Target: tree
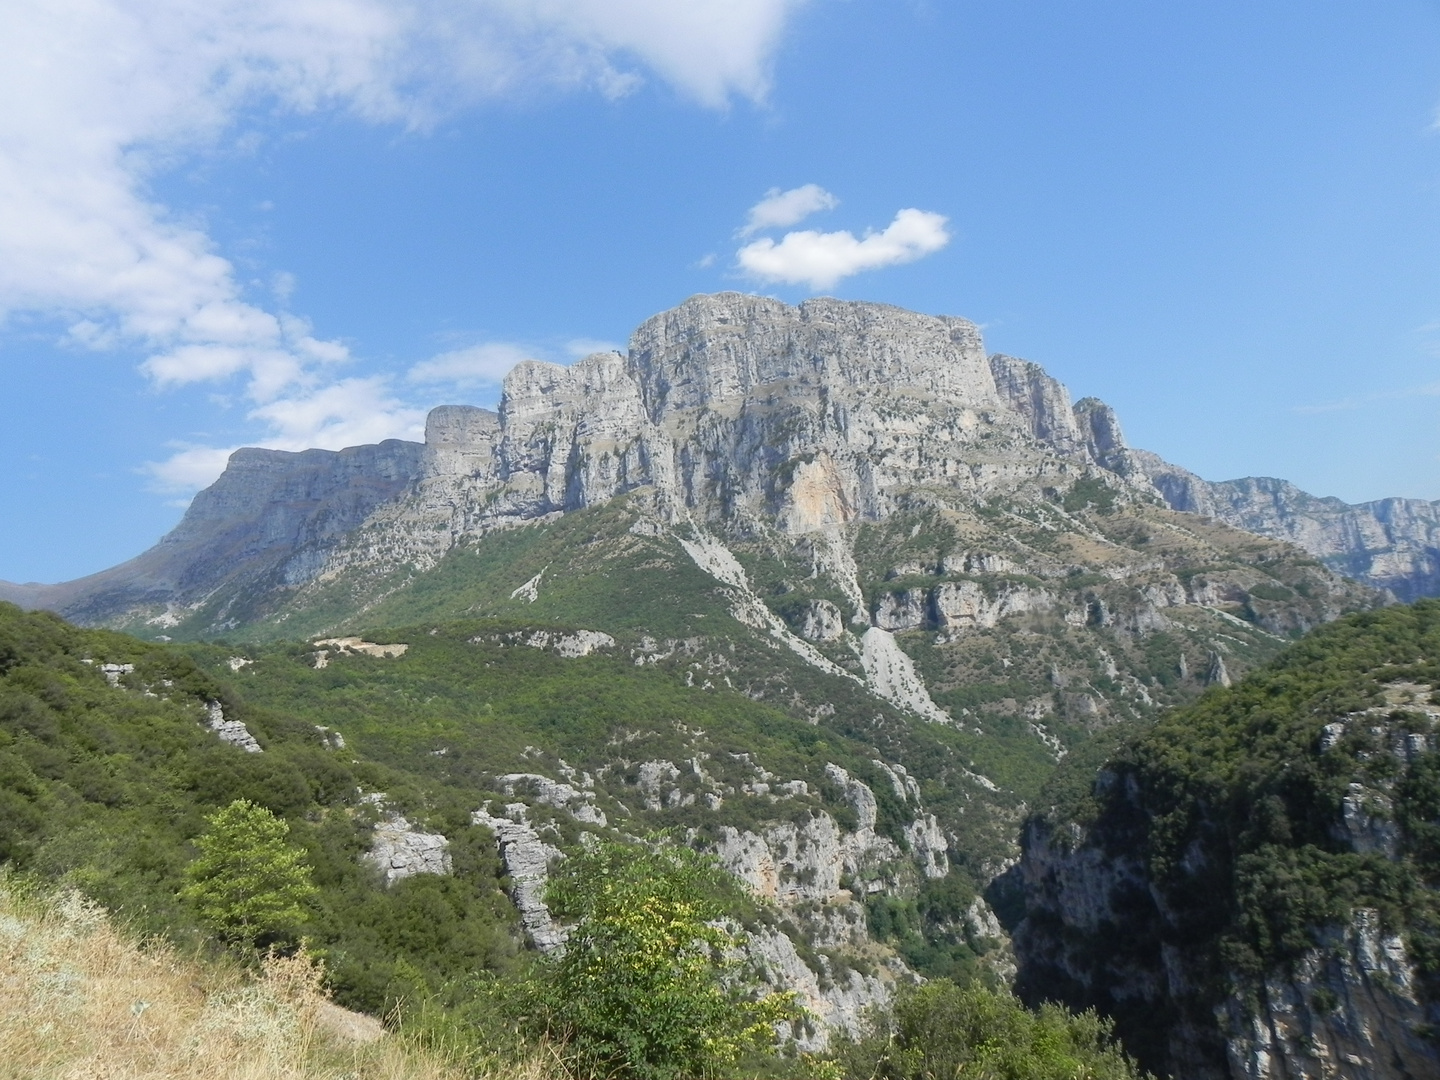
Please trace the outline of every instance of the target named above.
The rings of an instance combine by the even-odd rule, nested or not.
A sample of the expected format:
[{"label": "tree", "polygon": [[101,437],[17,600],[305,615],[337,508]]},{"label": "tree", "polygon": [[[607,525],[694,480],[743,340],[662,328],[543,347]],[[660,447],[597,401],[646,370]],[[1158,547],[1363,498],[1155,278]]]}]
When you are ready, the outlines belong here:
[{"label": "tree", "polygon": [[740,941],[716,922],[722,911],[716,898],[727,887],[715,863],[686,848],[666,847],[656,850],[604,842],[570,859],[549,885],[547,900],[556,916],[575,921],[563,951],[548,960],[534,989],[546,1035],[566,1045],[578,1076],[641,1080],[696,1080],[713,1076],[751,1049],[774,1049],[776,1023],[799,1017],[791,993],[760,996],[745,986],[735,956]]},{"label": "tree", "polygon": [[185,868],[188,882],[179,894],[196,905],[202,919],[230,942],[253,946],[291,941],[307,918],[306,904],[317,894],[303,850],[288,843],[289,825],[269,810],[239,798],[206,818],[209,829],[195,840],[201,854]]}]

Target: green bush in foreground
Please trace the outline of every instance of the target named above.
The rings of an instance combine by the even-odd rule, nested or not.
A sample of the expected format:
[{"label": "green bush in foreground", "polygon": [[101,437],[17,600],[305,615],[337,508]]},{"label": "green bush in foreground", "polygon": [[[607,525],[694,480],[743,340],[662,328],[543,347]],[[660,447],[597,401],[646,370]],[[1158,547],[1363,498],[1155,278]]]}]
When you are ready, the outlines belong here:
[{"label": "green bush in foreground", "polygon": [[668,847],[656,850],[604,842],[570,859],[549,886],[546,898],[557,917],[575,922],[564,950],[544,964],[533,990],[546,1035],[565,1047],[575,1076],[643,1080],[698,1080],[719,1075],[746,1051],[774,1047],[776,1023],[798,1016],[790,993],[756,997],[745,990],[733,957],[738,940],[714,922],[722,912],[713,898],[724,886],[714,862],[686,848]]},{"label": "green bush in foreground", "polygon": [[1047,1004],[1033,1013],[1007,992],[988,990],[978,985],[962,988],[943,978],[902,994],[891,1011],[878,1017],[870,1034],[857,1042],[839,1042],[835,1053],[844,1075],[852,1080],[1137,1080],[1144,1075],[1113,1041],[1111,1024],[1091,1011],[1076,1015],[1057,1005]]},{"label": "green bush in foreground", "polygon": [[252,946],[292,941],[308,915],[305,905],[318,894],[302,850],[288,843],[289,825],[266,809],[240,798],[205,818],[210,828],[194,841],[202,854],[186,868],[187,885],[181,890],[182,897],[195,903],[202,920],[231,942]]}]

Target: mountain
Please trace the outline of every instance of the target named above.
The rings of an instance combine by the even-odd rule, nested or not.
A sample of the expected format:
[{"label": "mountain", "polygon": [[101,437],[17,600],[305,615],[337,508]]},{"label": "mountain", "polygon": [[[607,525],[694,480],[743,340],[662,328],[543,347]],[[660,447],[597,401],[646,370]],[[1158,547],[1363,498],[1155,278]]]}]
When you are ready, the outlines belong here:
[{"label": "mountain", "polygon": [[[697,296],[637,328],[626,354],[597,353],[569,367],[526,361],[507,376],[499,412],[454,405],[431,412],[424,445],[396,441],[335,452],[242,450],[163,542],[125,565],[25,597],[74,619],[167,639],[302,640],[474,618],[605,635],[636,664],[680,664],[695,685],[725,686],[812,723],[827,718],[871,744],[872,757],[929,779],[947,775],[965,796],[929,809],[980,885],[1010,857],[1015,816],[1061,757],[1112,720],[1152,715],[1271,658],[1289,637],[1384,597],[1336,575],[1296,548],[1165,506],[1108,406],[1089,398],[1071,407],[1068,392],[1035,364],[986,352],[972,322],[826,298],[793,307],[757,296]],[[948,748],[923,765],[890,732],[928,727],[950,728]]]},{"label": "mountain", "polygon": [[[544,950],[559,940],[541,899],[548,868],[586,835],[641,835],[661,829],[715,853],[763,901],[754,960],[779,985],[798,989],[824,1025],[801,1040],[822,1045],[827,1027],[851,1030],[913,972],[1006,979],[1014,960],[984,890],[1017,856],[1016,832],[1059,762],[1081,756],[1115,722],[1151,719],[1265,663],[1302,632],[1391,598],[1340,576],[1298,547],[1167,505],[1151,477],[1156,464],[1127,446],[1113,411],[1094,398],[1076,402],[1036,364],[987,352],[973,323],[827,298],[792,307],[760,296],[696,296],[637,328],[626,353],[596,353],[568,367],[527,361],[508,374],[498,412],[450,405],[431,412],[424,444],[395,441],[336,452],[242,450],[163,542],[130,562],[74,583],[17,587],[16,600],[166,643],[256,714],[288,717],[387,764],[389,813],[422,828],[379,828],[381,860],[433,868],[439,837],[492,833],[527,940]],[[426,801],[429,790],[444,792],[447,818]]]},{"label": "mountain", "polygon": [[[1067,533],[1074,502],[1093,484],[1103,503],[1139,507],[1161,494],[1173,508],[1291,534],[1317,548],[1312,531],[1294,525],[1300,493],[1285,492],[1286,511],[1263,518],[1249,504],[1127,445],[1112,410],[1092,398],[1071,407],[1067,390],[1034,364],[1001,355],[986,357],[977,327],[961,319],[924,316],[880,305],[816,299],[794,308],[760,297],[724,294],[694,298],[638,328],[628,354],[595,354],[568,368],[527,361],[507,376],[500,413],[454,405],[432,412],[424,446],[396,441],[333,452],[238,451],[221,479],[197,497],[180,525],[154,548],[123,565],[61,586],[4,585],[6,598],[87,622],[211,634],[247,627],[247,634],[321,608],[333,618],[337,578],[354,582],[341,609],[363,607],[395,586],[399,567],[424,572],[459,545],[494,532],[629,496],[656,531],[717,528],[734,536],[764,530],[783,537],[813,537],[812,568],[842,595],[847,619],[914,622],[914,611],[878,618],[867,610],[845,538],[921,505],[955,502],[961,513],[1008,500],[1034,508],[1017,529],[984,528],[1001,548],[1027,531]],[[922,623],[946,623],[932,596]],[[964,574],[958,566],[925,568],[927,573]],[[1014,562],[997,551],[996,567]]]},{"label": "mountain", "polygon": [[1338,573],[1392,593],[1404,603],[1440,594],[1440,502],[1393,498],[1353,505],[1334,498],[1317,498],[1283,480],[1255,477],[1212,483],[1139,450],[1135,454],[1149,480],[1173,509],[1208,515],[1245,530],[1290,541],[1314,555]]},{"label": "mountain", "polygon": [[1440,601],[1347,617],[1323,628],[1244,680],[1125,736],[1096,775],[1092,764],[1057,778],[1026,827],[1022,862],[1009,876],[1023,894],[1024,916],[1014,935],[1021,996],[1098,1009],[1115,1017],[1127,1047],[1151,1071],[1199,1080],[1273,1077],[1395,1080],[1440,1075],[1440,780]]}]

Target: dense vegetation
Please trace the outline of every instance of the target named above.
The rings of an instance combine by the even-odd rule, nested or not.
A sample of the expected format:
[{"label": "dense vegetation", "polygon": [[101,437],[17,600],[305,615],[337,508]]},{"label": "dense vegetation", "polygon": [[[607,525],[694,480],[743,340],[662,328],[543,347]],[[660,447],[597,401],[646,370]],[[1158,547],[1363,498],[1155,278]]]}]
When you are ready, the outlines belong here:
[{"label": "dense vegetation", "polygon": [[565,1049],[573,1071],[580,1075],[655,1080],[694,1080],[722,1075],[749,1051],[763,1052],[774,1045],[776,1024],[799,1020],[804,1014],[789,992],[756,993],[747,979],[737,952],[743,939],[725,927],[723,895],[735,886],[712,862],[687,848],[672,845],[653,849],[600,841],[568,860],[550,883],[548,897],[553,911],[572,925],[564,950],[544,958],[531,982],[526,1004],[531,1026]]},{"label": "dense vegetation", "polygon": [[[75,628],[50,615],[0,605],[0,858],[14,868],[69,880],[143,930],[182,939],[204,936],[203,907],[179,899],[207,816],[241,798],[285,820],[290,842],[302,849],[318,890],[299,929],[325,960],[336,996],[347,1004],[382,1014],[398,1002],[451,993],[476,972],[509,970],[517,954],[512,908],[500,889],[501,868],[487,833],[469,824],[467,800],[439,783],[418,791],[408,774],[359,755],[328,749],[312,725],[285,713],[251,706],[181,653],[110,632]],[[427,814],[451,838],[454,877],[416,876],[385,890],[360,855],[368,848],[375,812],[360,792],[410,789]],[[266,749],[250,755],[222,742],[202,724],[210,701],[245,723]],[[101,664],[134,667],[110,687]]]},{"label": "dense vegetation", "polygon": [[855,1042],[842,1041],[836,1054],[846,1076],[873,1080],[937,1080],[962,1077],[977,1080],[1035,1080],[1064,1077],[1085,1080],[1136,1080],[1143,1075],[1113,1039],[1113,1026],[1092,1012],[1076,1015],[1050,1003],[1032,1012],[1008,994],[975,986],[964,988],[942,978],[903,994],[892,1009],[877,1018],[869,1035]]},{"label": "dense vegetation", "polygon": [[[862,1076],[860,1061],[763,1059],[772,1024],[795,1006],[757,993],[710,919],[724,915],[733,931],[777,916],[681,849],[585,846],[573,820],[535,818],[566,830],[574,868],[555,883],[550,901],[576,928],[575,949],[543,964],[523,949],[490,834],[469,822],[469,811],[496,770],[522,759],[583,768],[608,737],[684,751],[687,730],[714,728],[716,770],[760,756],[789,775],[817,778],[814,793],[795,813],[849,810],[823,783],[822,762],[839,760],[874,784],[883,829],[897,830],[903,813],[868,757],[877,751],[840,730],[800,722],[729,691],[698,692],[671,671],[606,655],[567,659],[517,644],[495,623],[413,629],[405,660],[338,654],[317,668],[315,646],[278,643],[240,655],[220,645],[161,646],[0,605],[0,859],[11,870],[73,886],[122,915],[136,931],[255,960],[257,947],[306,945],[323,966],[329,990],[343,1004],[393,1018],[478,1069],[501,1049],[522,1063],[547,1042],[573,1076],[747,1075]],[[952,875],[893,902],[872,904],[872,925],[914,959],[970,979],[983,945],[954,932],[955,919],[975,895],[964,875]],[[390,884],[365,859],[383,791],[386,805],[448,838],[453,876],[418,875]],[[970,991],[995,1005],[951,1040],[956,1052],[1012,1035],[1018,1022],[1004,993]],[[1047,1052],[995,1077],[1067,1078],[1072,1058]],[[248,754],[208,730],[217,703],[227,719],[242,721],[264,750]],[[689,820],[681,807],[651,817],[680,828]],[[734,799],[741,823],[758,811]],[[1057,1014],[1039,1017],[1037,1032],[1049,1031]],[[620,799],[602,803],[623,817]]]},{"label": "dense vegetation", "polygon": [[1165,1027],[1187,1016],[1203,1024],[1228,993],[1254,993],[1269,973],[1285,973],[1308,952],[1334,943],[1327,931],[1350,924],[1357,909],[1374,909],[1384,933],[1402,935],[1429,1002],[1440,1001],[1440,753],[1434,752],[1436,687],[1440,687],[1440,600],[1350,616],[1320,629],[1241,682],[1117,738],[1096,781],[1094,755],[1063,770],[1049,790],[1052,809],[1040,820],[1059,844],[1069,822],[1089,828],[1089,842],[1116,860],[1138,860],[1165,910],[1138,890],[1110,940],[1091,942],[1098,971],[1171,948],[1198,978],[1193,1000],[1168,1003],[1168,1018],[1107,992],[1098,982],[1089,987],[1044,985],[1051,971],[1024,988],[1033,996],[1097,1001],[1117,1015],[1128,1045],[1144,1047],[1147,1060],[1160,1060]]}]

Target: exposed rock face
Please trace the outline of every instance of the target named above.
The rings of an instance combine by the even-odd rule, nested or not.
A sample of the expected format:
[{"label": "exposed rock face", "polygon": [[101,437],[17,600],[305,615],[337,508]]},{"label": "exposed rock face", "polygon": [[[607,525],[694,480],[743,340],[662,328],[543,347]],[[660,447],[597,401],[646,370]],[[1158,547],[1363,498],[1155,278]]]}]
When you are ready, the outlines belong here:
[{"label": "exposed rock face", "polygon": [[598,650],[613,648],[615,644],[614,638],[604,632],[589,630],[579,630],[572,633],[552,633],[544,631],[537,631],[527,636],[526,643],[532,647],[552,649],[560,655],[567,658],[576,658],[588,655]]},{"label": "exposed rock face", "polygon": [[1037,364],[1001,354],[995,354],[988,358],[997,390],[1008,404],[1023,417],[1033,438],[1040,442],[1047,443],[1066,456],[1082,456],[1086,451],[1086,439],[1080,428],[1066,388],[1050,376]]},{"label": "exposed rock face", "polygon": [[1003,586],[992,598],[981,585],[974,582],[958,582],[939,585],[934,591],[933,600],[936,620],[941,627],[950,630],[990,628],[1009,615],[1049,609],[1054,606],[1055,598],[1048,592],[1023,586]]},{"label": "exposed rock face", "polygon": [[221,740],[250,753],[259,753],[263,750],[242,721],[226,718],[221,703],[217,701],[212,701],[207,704],[207,725]]},{"label": "exposed rock face", "polygon": [[910,712],[939,723],[950,723],[953,719],[933,701],[925,684],[917,672],[911,659],[896,643],[892,634],[878,626],[872,626],[862,637],[862,660],[868,684],[876,695]]},{"label": "exposed rock face", "polygon": [[802,617],[799,633],[809,641],[828,642],[837,640],[845,633],[845,621],[842,613],[836,605],[826,600],[815,600],[807,605]]},{"label": "exposed rock face", "polygon": [[223,478],[197,498],[181,525],[156,548],[122,567],[38,594],[26,587],[15,595],[87,622],[135,617],[176,623],[211,597],[226,599],[205,616],[218,629],[250,614],[248,604],[361,567],[431,564],[460,538],[512,523],[596,504],[641,487],[653,488],[661,520],[767,520],[797,534],[889,513],[899,488],[938,479],[977,493],[1052,469],[1053,455],[1024,432],[1032,421],[1003,407],[976,327],[961,319],[924,316],[880,305],[814,299],[797,308],[739,293],[697,297],[639,327],[628,355],[595,354],[569,367],[526,361],[508,375],[499,413],[451,405],[431,415],[425,446],[394,442],[338,452],[238,451]]},{"label": "exposed rock face", "polygon": [[797,1029],[792,1033],[800,1050],[810,1052],[822,1050],[828,1045],[831,1033],[840,1031],[856,1038],[863,1033],[867,1012],[890,1003],[897,981],[913,981],[914,975],[897,962],[875,974],[864,974],[852,969],[841,974],[827,957],[821,955],[820,962],[827,970],[817,974],[802,960],[790,938],[779,931],[763,929],[749,937],[744,952],[770,986],[795,991],[798,1003],[820,1021],[814,1030]]},{"label": "exposed rock face", "polygon": [[[499,412],[449,405],[431,413],[425,445],[396,442],[331,452],[238,451],[222,479],[198,496],[180,526],[147,554],[99,575],[58,586],[6,586],[11,596],[81,620],[220,633],[345,581],[362,603],[399,566],[424,571],[457,544],[501,528],[643,492],[652,509],[651,531],[694,525],[733,532],[762,528],[814,539],[816,566],[854,606],[844,617],[898,631],[944,622],[934,598],[892,597],[865,608],[846,531],[859,522],[884,520],[920,491],[944,489],[947,498],[1051,500],[1088,475],[1135,499],[1163,492],[1178,506],[1181,473],[1127,446],[1112,410],[1091,398],[1070,407],[1067,391],[1034,364],[1001,355],[986,358],[978,329],[963,319],[922,315],[883,305],[818,299],[793,307],[761,297],[729,293],[693,298],[637,328],[627,354],[599,353],[566,367],[529,360],[507,375]],[[1315,533],[1250,514],[1242,524],[1316,548]],[[1389,513],[1392,531],[1437,518],[1427,503]],[[835,640],[833,618],[817,607],[801,635],[816,641]],[[1391,578],[1432,565],[1394,549]],[[532,603],[543,587],[544,570],[513,594]],[[1353,552],[1333,528],[1323,542]],[[975,573],[997,573],[977,551]]]},{"label": "exposed rock face", "polygon": [[[749,935],[744,955],[774,989],[795,990],[821,1023],[793,1032],[802,1049],[822,1049],[835,1029],[858,1034],[868,1009],[889,1002],[896,980],[914,980],[914,972],[870,938],[863,898],[948,873],[949,838],[921,803],[919,786],[903,766],[875,762],[912,819],[904,828],[910,852],[876,831],[879,805],[872,788],[832,762],[826,766],[826,782],[854,814],[853,828],[842,827],[831,813],[816,807],[816,795],[805,781],[785,781],[754,764],[747,755],[728,755],[751,779],[718,787],[698,757],[685,771],[669,760],[642,761],[624,773],[648,813],[695,804],[695,794],[682,792],[681,782],[695,778],[730,798],[750,798],[763,805],[791,799],[805,800],[812,810],[753,830],[722,824],[707,834],[691,832],[689,841],[706,847],[782,919],[781,928],[762,928]],[[496,787],[533,802],[506,804],[503,817],[482,808],[472,819],[494,831],[525,930],[538,949],[551,950],[564,942],[565,931],[554,923],[543,899],[548,875],[560,851],[542,838],[542,832],[561,835],[554,822],[538,824],[540,806],[559,810],[594,835],[604,835],[608,817],[595,804],[604,781],[557,761],[560,772],[580,785],[532,772],[496,777]],[[1000,936],[981,900],[973,921],[976,935]],[[633,813],[617,800],[614,805],[635,828]],[[855,971],[839,959],[846,955],[866,969]],[[712,797],[701,804],[715,810],[723,800]],[[809,959],[802,959],[796,946],[809,946]],[[620,779],[607,767],[605,777]]]},{"label": "exposed rock face", "polygon": [[138,619],[163,629],[176,624],[221,589],[228,594],[208,619],[216,627],[236,626],[254,616],[249,604],[314,578],[325,565],[325,552],[363,523],[377,507],[394,502],[419,479],[426,448],[418,444],[394,440],[338,451],[312,450],[296,453],[251,448],[235,451],[223,476],[195,497],[180,524],[154,547],[134,559],[93,576],[53,586],[25,586],[16,599],[25,606],[47,607],[81,623],[114,622],[132,626]]},{"label": "exposed rock face", "polygon": [[1423,1036],[1431,1017],[1419,998],[1414,964],[1400,935],[1382,931],[1379,911],[1357,908],[1349,925],[1326,928],[1320,947],[1301,958],[1290,977],[1269,976],[1263,983],[1263,1011],[1252,1015],[1234,997],[1225,1003],[1224,1021],[1231,1036],[1226,1045],[1229,1075],[1237,1080],[1271,1080],[1278,1077],[1321,1078],[1332,1076],[1409,1078],[1434,1074],[1440,1067],[1440,1054],[1431,1040]]},{"label": "exposed rock face", "polygon": [[387,885],[417,874],[449,875],[452,869],[451,858],[448,851],[448,840],[444,835],[422,833],[415,829],[407,819],[392,812],[373,828],[371,849],[365,857],[382,871]]},{"label": "exposed rock face", "polygon": [[[1236,889],[1224,868],[1234,862],[1221,818],[1226,795],[1217,791],[1214,807],[1198,806],[1178,868],[1169,854],[1160,859],[1150,827],[1156,796],[1134,772],[1103,772],[1097,786],[1102,811],[1093,825],[1032,821],[1016,873],[1026,898],[1026,916],[1014,933],[1021,994],[1035,1000],[1058,998],[1075,1007],[1096,1007],[1119,1018],[1119,1033],[1149,1069],[1193,1080],[1403,1080],[1440,1074],[1440,1048],[1428,1034],[1440,1018],[1440,1002],[1422,986],[1421,962],[1389,915],[1357,903],[1343,920],[1304,927],[1311,946],[1257,974],[1229,966],[1219,942],[1230,907],[1209,902]],[[1284,767],[1353,775],[1328,826],[1329,839],[1339,850],[1398,866],[1408,847],[1396,801],[1402,785],[1428,773],[1430,757],[1440,751],[1440,707],[1432,703],[1432,686],[1399,681],[1383,686],[1384,702],[1325,724],[1312,753],[1317,761],[1287,760]],[[1316,892],[1338,887],[1294,874],[1287,886],[1310,889],[1305,910],[1323,910]],[[1294,896],[1282,893],[1271,900],[1270,917],[1279,921],[1293,911]],[[1270,846],[1265,857],[1272,862],[1286,857],[1283,846]],[[1286,805],[1274,794],[1260,806],[1282,808]],[[1301,795],[1287,791],[1288,798],[1310,806]]]},{"label": "exposed rock face", "polygon": [[1410,602],[1423,596],[1440,595],[1440,502],[1393,498],[1352,505],[1338,499],[1314,497],[1282,479],[1252,477],[1220,482],[1206,481],[1151,454],[1135,452],[1151,482],[1173,509],[1208,515],[1248,531],[1289,540],[1323,561],[1337,572],[1391,592],[1401,601]]},{"label": "exposed rock face", "polygon": [[595,806],[595,792],[578,789],[569,783],[553,780],[541,774],[527,773],[505,775],[498,778],[498,784],[507,795],[514,795],[517,790],[526,791],[543,804],[568,812],[579,822],[603,827],[609,823],[604,811]]},{"label": "exposed rock face", "polygon": [[536,947],[542,951],[550,951],[564,944],[566,933],[553,920],[544,898],[550,863],[565,857],[558,849],[542,840],[536,830],[525,819],[524,804],[511,804],[506,807],[508,817],[497,817],[484,808],[471,814],[473,823],[489,828],[495,835],[502,860],[511,879],[511,896],[519,913],[524,930]]}]

